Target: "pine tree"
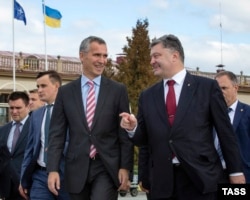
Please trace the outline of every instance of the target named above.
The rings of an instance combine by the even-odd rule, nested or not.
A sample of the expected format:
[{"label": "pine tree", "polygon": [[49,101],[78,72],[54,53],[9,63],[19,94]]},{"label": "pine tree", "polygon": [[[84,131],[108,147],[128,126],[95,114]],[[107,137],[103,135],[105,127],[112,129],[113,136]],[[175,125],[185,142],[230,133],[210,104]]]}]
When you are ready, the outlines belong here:
[{"label": "pine tree", "polygon": [[136,27],[132,29],[132,37],[126,37],[128,44],[123,47],[123,52],[125,56],[123,60],[118,67],[118,73],[115,77],[115,79],[123,83],[127,86],[128,90],[129,98],[132,111],[135,115],[137,112],[138,102],[138,98],[142,90],[153,84],[157,78],[153,75],[152,71],[152,67],[150,65],[150,50],[149,48],[150,44],[150,40],[148,34],[148,28],[149,24],[147,19],[142,20],[137,20]]}]

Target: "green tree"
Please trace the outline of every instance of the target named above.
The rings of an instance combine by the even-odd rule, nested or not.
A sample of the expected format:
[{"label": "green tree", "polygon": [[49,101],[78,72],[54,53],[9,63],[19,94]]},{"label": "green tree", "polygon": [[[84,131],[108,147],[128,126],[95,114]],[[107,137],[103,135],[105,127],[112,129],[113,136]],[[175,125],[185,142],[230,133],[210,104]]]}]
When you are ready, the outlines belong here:
[{"label": "green tree", "polygon": [[[126,37],[127,43],[123,48],[123,52],[124,53],[120,54],[118,65],[115,65],[110,62],[108,63],[104,74],[108,77],[123,83],[127,86],[128,92],[131,108],[132,113],[137,114],[138,106],[138,98],[141,92],[148,87],[157,81],[157,78],[153,75],[152,70],[150,63],[150,48],[149,50],[150,43],[150,39],[148,35],[148,28],[149,24],[147,19],[142,20],[137,20],[136,27],[132,29],[132,37]],[[134,149],[134,173],[137,174],[138,168],[137,164],[138,162],[138,149],[136,146]]]},{"label": "green tree", "polygon": [[134,114],[137,114],[138,100],[139,95],[142,90],[153,84],[156,80],[152,72],[152,68],[150,65],[150,48],[149,50],[150,43],[150,39],[148,35],[148,28],[149,24],[147,19],[142,20],[137,20],[136,27],[132,29],[132,37],[126,37],[128,44],[123,47],[123,54],[125,55],[123,61],[119,64],[118,68],[118,72],[114,79],[124,83],[127,87],[130,101],[131,109]]},{"label": "green tree", "polygon": [[103,75],[107,77],[107,78],[114,79],[115,73],[117,70],[116,65],[117,67],[117,64],[113,62],[111,58],[108,58],[107,63],[105,67],[105,69],[103,73]]}]

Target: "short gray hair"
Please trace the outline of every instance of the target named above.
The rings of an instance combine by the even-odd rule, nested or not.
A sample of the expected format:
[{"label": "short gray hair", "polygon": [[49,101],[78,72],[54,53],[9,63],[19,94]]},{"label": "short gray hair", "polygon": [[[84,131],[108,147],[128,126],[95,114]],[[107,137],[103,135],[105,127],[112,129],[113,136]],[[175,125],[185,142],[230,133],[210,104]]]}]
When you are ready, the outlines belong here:
[{"label": "short gray hair", "polygon": [[106,43],[102,38],[94,36],[90,36],[86,38],[81,42],[79,50],[79,52],[87,52],[89,51],[89,47],[92,42],[96,42],[100,44],[105,44],[106,46]]}]

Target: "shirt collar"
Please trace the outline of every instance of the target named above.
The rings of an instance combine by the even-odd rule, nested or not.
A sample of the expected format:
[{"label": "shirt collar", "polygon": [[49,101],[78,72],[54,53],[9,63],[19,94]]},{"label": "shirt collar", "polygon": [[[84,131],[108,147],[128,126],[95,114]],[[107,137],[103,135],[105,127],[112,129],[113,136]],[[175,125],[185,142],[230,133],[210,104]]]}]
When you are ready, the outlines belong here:
[{"label": "shirt collar", "polygon": [[[89,79],[85,76],[82,74],[81,79],[81,84],[83,88],[87,83],[87,82],[91,80]],[[100,86],[101,79],[101,75],[99,76],[98,76],[92,80],[96,86],[97,85]]]},{"label": "shirt collar", "polygon": [[53,106],[55,102],[50,103],[52,104],[45,103],[45,107],[48,105],[52,105]]},{"label": "shirt collar", "polygon": [[185,68],[184,69],[180,71],[172,77],[168,79],[164,79],[164,84],[165,86],[168,80],[173,80],[178,84],[180,85],[184,80],[187,72]]},{"label": "shirt collar", "polygon": [[20,124],[24,125],[29,116],[28,114],[24,119],[19,122],[14,121],[12,122],[12,126],[16,124],[17,123],[22,123]]},{"label": "shirt collar", "polygon": [[230,106],[229,107],[229,108],[233,109],[231,110],[235,112],[238,102],[238,100],[237,100]]}]

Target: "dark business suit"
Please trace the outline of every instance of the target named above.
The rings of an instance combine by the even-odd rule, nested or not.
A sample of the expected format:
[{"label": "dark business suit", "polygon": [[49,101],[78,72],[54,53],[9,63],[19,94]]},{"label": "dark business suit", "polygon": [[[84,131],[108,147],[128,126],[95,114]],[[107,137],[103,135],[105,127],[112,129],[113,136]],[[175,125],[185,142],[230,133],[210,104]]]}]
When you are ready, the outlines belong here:
[{"label": "dark business suit", "polygon": [[[149,167],[149,163],[151,163],[150,158],[150,154],[148,146],[141,146],[143,147],[139,147],[138,165],[138,176],[139,182],[141,182],[143,188],[150,190],[150,180]],[[147,193],[147,199],[149,200],[150,198],[150,193]]]},{"label": "dark business suit", "polygon": [[1,165],[0,170],[0,197],[4,197],[8,199],[10,196],[14,199],[21,199],[18,190],[20,179],[21,166],[23,159],[25,148],[27,142],[29,126],[30,119],[28,118],[27,118],[21,132],[16,144],[14,151],[10,153],[8,148],[7,145],[8,137],[12,127],[12,122],[9,123],[5,125],[0,128],[0,161]]},{"label": "dark business suit", "polygon": [[132,140],[138,145],[149,145],[149,150],[151,159],[150,170],[151,181],[150,179],[151,189],[150,189],[153,199],[166,198],[170,197],[173,193],[174,185],[174,168],[172,162],[172,154],[176,155],[181,164],[181,167],[200,193],[208,193],[217,191],[217,184],[222,176],[223,172],[220,161],[214,146],[212,130],[213,126],[217,129],[219,139],[224,138],[221,142],[222,148],[228,168],[229,173],[242,171],[238,147],[233,133],[233,129],[226,111],[226,105],[221,91],[216,81],[198,76],[194,76],[187,73],[183,85],[179,100],[174,122],[171,128],[168,122],[164,99],[164,89],[162,81],[141,93],[139,100],[138,119],[138,127]]},{"label": "dark business suit", "polygon": [[233,123],[233,127],[235,132],[238,139],[239,146],[242,159],[243,163],[243,167],[244,173],[246,180],[247,183],[250,183],[250,106],[241,102],[238,102],[235,113]]},{"label": "dark business suit", "polygon": [[92,126],[92,130],[90,131],[87,124],[85,114],[83,103],[81,87],[81,78],[59,88],[58,94],[56,99],[51,121],[49,142],[48,159],[48,171],[57,171],[57,167],[63,145],[62,141],[64,140],[65,136],[64,130],[69,128],[69,135],[70,139],[67,154],[66,152],[65,173],[65,182],[67,190],[71,193],[78,193],[82,191],[86,183],[91,162],[89,156],[90,146],[92,142],[97,149],[98,155],[106,170],[117,188],[119,187],[118,175],[118,171],[121,167],[130,171],[132,167],[132,150],[133,152],[132,144],[129,140],[127,134],[119,125],[120,121],[119,114],[122,112],[129,112],[129,105],[128,98],[125,86],[101,76],[101,80],[99,94]]},{"label": "dark business suit", "polygon": [[[45,182],[47,185],[47,175],[46,170],[41,171],[38,167],[37,161],[38,159],[41,147],[41,135],[42,123],[45,111],[46,111],[46,107],[44,106],[37,110],[33,111],[31,116],[30,123],[30,127],[27,146],[25,150],[24,159],[22,164],[21,177],[21,184],[24,189],[29,189],[29,191],[32,187],[33,181],[32,183],[32,178],[42,176],[46,175],[46,182]],[[61,176],[63,174],[64,164],[62,159],[60,166],[61,171],[60,172]],[[61,199],[66,199],[68,198],[68,194],[64,194],[64,192],[61,194],[60,192],[59,194],[62,195]],[[41,194],[36,194],[37,197]],[[61,189],[63,189],[63,185],[62,184]],[[48,188],[46,188],[48,192],[49,194],[49,192]],[[47,200],[50,197],[46,197]]]}]

